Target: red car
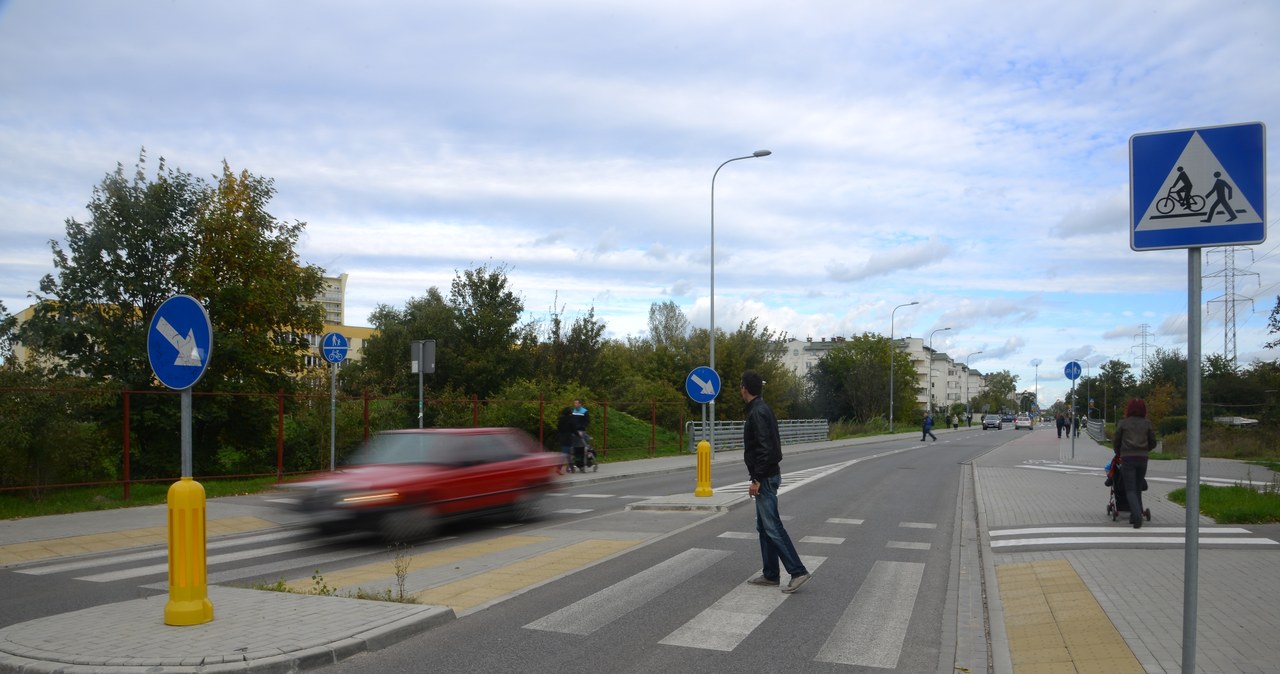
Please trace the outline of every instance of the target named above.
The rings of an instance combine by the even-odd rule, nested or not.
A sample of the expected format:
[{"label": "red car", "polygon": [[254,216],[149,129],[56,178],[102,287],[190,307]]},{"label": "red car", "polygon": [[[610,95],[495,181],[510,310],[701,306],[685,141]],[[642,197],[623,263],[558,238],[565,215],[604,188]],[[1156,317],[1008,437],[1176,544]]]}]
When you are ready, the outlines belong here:
[{"label": "red car", "polygon": [[552,487],[563,458],[559,452],[545,452],[529,434],[514,428],[470,428],[462,429],[410,429],[378,433],[352,455],[344,468],[283,486],[295,494],[295,508],[313,515],[315,524],[324,531],[338,531],[352,528],[374,530],[391,542],[426,537],[445,521],[506,511],[520,521],[536,517],[541,496]]}]

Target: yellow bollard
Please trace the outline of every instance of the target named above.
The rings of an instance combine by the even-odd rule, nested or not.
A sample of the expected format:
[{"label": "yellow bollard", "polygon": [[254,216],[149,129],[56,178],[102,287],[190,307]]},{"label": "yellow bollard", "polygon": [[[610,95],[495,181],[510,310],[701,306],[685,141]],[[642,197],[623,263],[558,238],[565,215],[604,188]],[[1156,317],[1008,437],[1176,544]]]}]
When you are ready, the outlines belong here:
[{"label": "yellow bollard", "polygon": [[164,611],[165,625],[184,626],[202,624],[213,620],[213,607],[207,595],[206,542],[206,505],[204,487],[187,475],[168,489],[169,599]]},{"label": "yellow bollard", "polygon": [[697,446],[697,482],[695,492],[695,496],[700,497],[708,497],[713,495],[713,491],[711,487],[711,445],[707,440],[701,440]]}]

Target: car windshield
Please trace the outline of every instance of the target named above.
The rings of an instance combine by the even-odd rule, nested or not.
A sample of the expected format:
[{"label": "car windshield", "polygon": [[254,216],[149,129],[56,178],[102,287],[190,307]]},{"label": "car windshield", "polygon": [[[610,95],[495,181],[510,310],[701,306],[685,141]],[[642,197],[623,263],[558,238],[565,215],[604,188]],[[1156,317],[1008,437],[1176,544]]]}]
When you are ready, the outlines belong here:
[{"label": "car windshield", "polygon": [[348,465],[392,464],[433,464],[448,465],[457,463],[464,459],[473,440],[471,436],[425,433],[385,433],[376,435],[349,457]]}]

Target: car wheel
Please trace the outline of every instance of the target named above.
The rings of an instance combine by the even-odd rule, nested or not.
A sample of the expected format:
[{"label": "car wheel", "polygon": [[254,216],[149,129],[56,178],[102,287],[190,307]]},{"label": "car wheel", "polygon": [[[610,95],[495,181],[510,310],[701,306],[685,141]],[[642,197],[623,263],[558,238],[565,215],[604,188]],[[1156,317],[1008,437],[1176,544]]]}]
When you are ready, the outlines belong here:
[{"label": "car wheel", "polygon": [[399,543],[428,537],[434,533],[439,526],[438,515],[432,506],[418,506],[390,512],[383,516],[379,522],[379,532],[384,540],[389,543]]},{"label": "car wheel", "polygon": [[517,522],[527,522],[539,519],[543,514],[543,507],[544,495],[541,491],[527,490],[514,501],[511,508],[512,519]]}]

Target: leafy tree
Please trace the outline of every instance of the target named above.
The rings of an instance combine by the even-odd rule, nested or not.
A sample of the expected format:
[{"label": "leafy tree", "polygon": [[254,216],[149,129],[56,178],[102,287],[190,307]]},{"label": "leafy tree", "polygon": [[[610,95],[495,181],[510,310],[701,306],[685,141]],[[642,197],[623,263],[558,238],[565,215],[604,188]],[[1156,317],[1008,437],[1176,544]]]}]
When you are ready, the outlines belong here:
[{"label": "leafy tree", "polygon": [[1121,360],[1113,359],[1101,365],[1095,387],[1100,390],[1094,393],[1095,400],[1100,400],[1098,407],[1106,411],[1106,418],[1113,420],[1123,417],[1123,408],[1127,401],[1135,392],[1138,382],[1132,373],[1130,364]]},{"label": "leafy tree", "polygon": [[243,171],[236,175],[224,161],[222,174],[213,188],[205,192],[197,224],[199,238],[193,254],[186,292],[204,300],[214,329],[216,367],[207,372],[212,388],[224,391],[292,391],[309,349],[308,336],[322,333],[323,307],[312,301],[321,293],[323,270],[302,263],[294,252],[305,223],[277,221],[265,208],[275,193],[273,181]]},{"label": "leafy tree", "polygon": [[1163,383],[1171,386],[1175,392],[1185,392],[1187,376],[1187,358],[1178,350],[1168,350],[1161,348],[1157,348],[1153,358],[1146,363],[1141,376],[1141,387],[1148,391]]},{"label": "leafy tree", "polygon": [[0,302],[0,367],[7,366],[11,368],[16,366],[13,360],[14,346],[16,339],[16,317],[9,314],[3,302]]},{"label": "leafy tree", "polygon": [[152,316],[166,298],[187,290],[199,237],[198,225],[203,185],[184,172],[167,168],[162,158],[153,181],[145,177],[145,151],[140,156],[131,180],[121,164],[93,190],[88,222],[66,219],[67,250],[56,241],[50,241],[57,277],[51,274],[42,278],[33,317],[21,327],[18,338],[28,348],[51,357],[55,371],[78,374],[96,381],[110,381],[129,388],[148,388],[152,375],[146,353],[147,327]]},{"label": "leafy tree", "polygon": [[[1268,334],[1273,335],[1280,334],[1280,296],[1277,296],[1276,304],[1273,308],[1269,316],[1268,323]],[[1280,346],[1280,336],[1275,339],[1264,344],[1263,347],[1267,349],[1272,349]]]},{"label": "leafy tree", "polygon": [[867,332],[839,344],[826,353],[808,374],[814,407],[818,414],[830,420],[847,419],[862,423],[878,416],[888,416],[889,369],[886,364],[893,357],[895,409],[895,413],[908,413],[915,403],[915,372],[907,353],[892,348],[888,338],[874,333]]},{"label": "leafy tree", "polygon": [[524,375],[527,353],[517,348],[522,336],[520,320],[524,308],[523,301],[510,287],[506,267],[502,266],[493,269],[481,266],[457,274],[452,282],[449,302],[455,313],[457,345],[450,345],[450,350],[456,357],[457,374],[449,377],[449,381],[482,398],[488,397],[510,382]]},{"label": "leafy tree", "polygon": [[985,390],[975,398],[974,409],[976,413],[984,411],[994,412],[1007,409],[1015,404],[1014,395],[1016,390],[1018,377],[1007,370],[988,374],[984,378],[986,386]]}]

